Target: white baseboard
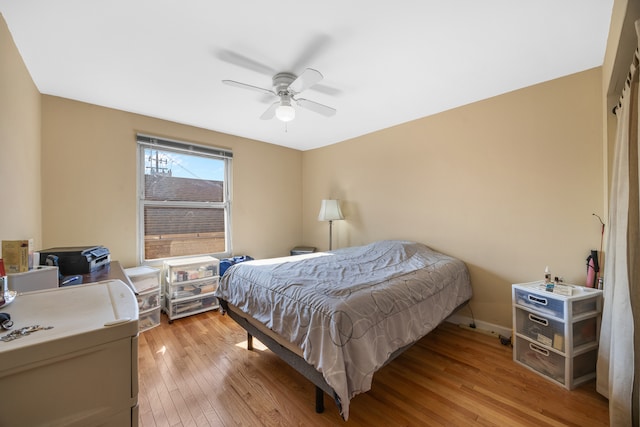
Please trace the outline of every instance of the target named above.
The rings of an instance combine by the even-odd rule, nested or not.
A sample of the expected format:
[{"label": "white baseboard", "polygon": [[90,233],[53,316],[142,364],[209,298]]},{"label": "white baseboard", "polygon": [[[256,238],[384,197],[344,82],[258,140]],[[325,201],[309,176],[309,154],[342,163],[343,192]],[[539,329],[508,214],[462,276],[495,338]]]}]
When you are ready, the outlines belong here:
[{"label": "white baseboard", "polygon": [[[512,329],[510,328],[485,322],[478,320],[475,321],[470,317],[454,314],[446,319],[447,322],[457,324],[468,329],[498,337],[502,336],[505,337],[511,337],[512,333]],[[470,327],[470,325],[475,323],[475,328]]]}]

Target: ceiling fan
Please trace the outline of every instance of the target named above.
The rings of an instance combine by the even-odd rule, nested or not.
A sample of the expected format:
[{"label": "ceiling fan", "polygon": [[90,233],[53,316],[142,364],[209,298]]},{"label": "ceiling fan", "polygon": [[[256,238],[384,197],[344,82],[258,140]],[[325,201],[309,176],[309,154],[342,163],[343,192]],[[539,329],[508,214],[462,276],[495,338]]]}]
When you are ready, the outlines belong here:
[{"label": "ceiling fan", "polygon": [[231,80],[223,80],[222,82],[228,85],[255,91],[279,98],[259,117],[265,121],[275,117],[284,122],[288,122],[294,119],[296,111],[294,106],[304,108],[327,117],[333,116],[336,112],[334,108],[306,99],[297,97],[298,94],[320,82],[323,78],[322,74],[318,70],[307,68],[298,76],[287,72],[283,72],[275,74],[272,79],[273,83],[273,89],[267,89],[252,85]]}]

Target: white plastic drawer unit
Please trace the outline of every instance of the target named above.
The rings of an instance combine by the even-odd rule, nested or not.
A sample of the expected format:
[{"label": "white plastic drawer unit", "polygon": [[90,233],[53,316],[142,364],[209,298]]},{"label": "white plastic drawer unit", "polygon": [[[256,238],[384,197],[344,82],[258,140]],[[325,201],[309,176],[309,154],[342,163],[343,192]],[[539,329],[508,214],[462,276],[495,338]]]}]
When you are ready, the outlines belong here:
[{"label": "white plastic drawer unit", "polygon": [[133,290],[136,296],[139,312],[139,328],[140,332],[147,330],[160,324],[161,299],[161,285],[160,276],[161,270],[147,266],[139,266],[125,269],[125,273],[129,279]]},{"label": "white plastic drawer unit", "polygon": [[595,374],[602,304],[602,291],[575,285],[566,285],[562,287],[554,287],[555,292],[547,291],[543,281],[512,285],[514,337],[511,338],[514,345],[514,361],[568,389],[573,389],[578,385],[595,378]]},{"label": "white plastic drawer unit", "polygon": [[209,256],[201,256],[164,261],[164,309],[168,316],[170,324],[175,319],[219,308],[219,302],[212,294],[217,290],[219,281],[219,259]]}]

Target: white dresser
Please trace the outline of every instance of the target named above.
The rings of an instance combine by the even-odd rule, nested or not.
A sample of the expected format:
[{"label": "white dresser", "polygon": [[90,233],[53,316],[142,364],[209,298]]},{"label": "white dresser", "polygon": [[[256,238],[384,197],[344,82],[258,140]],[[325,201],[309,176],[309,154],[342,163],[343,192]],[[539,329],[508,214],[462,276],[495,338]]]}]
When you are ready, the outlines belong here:
[{"label": "white dresser", "polygon": [[[12,341],[0,341],[0,426],[138,426],[137,340],[138,328],[138,305],[132,290],[121,281],[116,280],[47,290],[20,295],[10,304],[0,308],[0,312],[9,313],[14,323],[13,331],[30,326],[53,327],[36,331]],[[0,330],[0,338],[11,331]]]}]

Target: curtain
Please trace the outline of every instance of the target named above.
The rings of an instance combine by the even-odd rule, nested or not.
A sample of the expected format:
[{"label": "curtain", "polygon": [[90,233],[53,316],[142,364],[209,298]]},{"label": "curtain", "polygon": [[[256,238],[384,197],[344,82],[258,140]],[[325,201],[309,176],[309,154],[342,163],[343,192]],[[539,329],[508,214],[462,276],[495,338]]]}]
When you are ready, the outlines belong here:
[{"label": "curtain", "polygon": [[[640,370],[639,364],[640,326],[640,222],[638,156],[638,49],[636,54],[616,112],[618,119],[609,206],[608,227],[604,273],[604,301],[597,369],[597,391],[609,398],[610,426],[640,426],[639,408],[640,396],[638,390]],[[640,19],[636,24],[636,32],[640,34]]]}]

